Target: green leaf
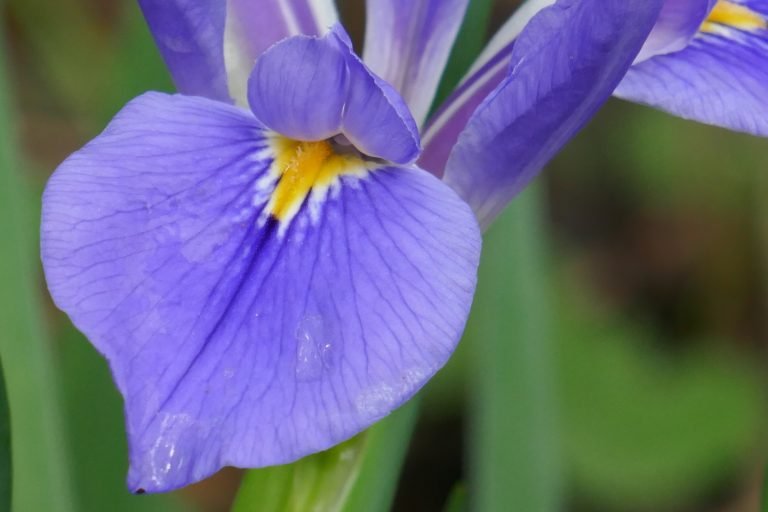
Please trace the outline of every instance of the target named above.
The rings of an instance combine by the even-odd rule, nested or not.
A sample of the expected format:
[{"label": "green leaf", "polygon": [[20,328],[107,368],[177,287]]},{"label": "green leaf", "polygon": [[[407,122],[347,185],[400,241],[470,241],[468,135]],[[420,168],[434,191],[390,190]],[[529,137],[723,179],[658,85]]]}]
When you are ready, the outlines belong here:
[{"label": "green leaf", "polygon": [[764,472],[762,491],[761,504],[761,512],[768,512],[768,468]]},{"label": "green leaf", "polygon": [[0,357],[3,361],[11,416],[13,463],[13,509],[19,511],[67,512],[74,509],[67,468],[65,443],[62,432],[56,382],[56,370],[51,359],[49,340],[43,327],[43,318],[39,294],[37,236],[37,215],[40,200],[30,193],[20,177],[21,162],[15,152],[17,145],[13,129],[16,125],[11,116],[4,48],[0,48],[0,154],[0,231],[3,235],[3,249],[0,253],[0,319]]},{"label": "green leaf", "polygon": [[541,207],[538,188],[534,187],[525,191],[496,222],[487,235],[480,270],[479,283],[469,327],[467,341],[471,346],[473,366],[470,378],[472,397],[470,420],[470,483],[472,510],[482,511],[515,510],[530,512],[546,512],[558,510],[561,499],[560,465],[555,427],[557,418],[553,379],[555,368],[550,329],[552,315],[548,298]]},{"label": "green leaf", "polygon": [[249,471],[245,477],[232,510],[236,512],[302,512],[308,510],[315,512],[384,512],[389,510],[394,497],[399,474],[418,412],[418,399],[412,401],[365,432],[329,450],[305,458],[293,464]]},{"label": "green leaf", "polygon": [[11,447],[10,416],[7,399],[4,375],[1,364],[0,366],[0,510],[10,510],[12,499],[12,460]]}]

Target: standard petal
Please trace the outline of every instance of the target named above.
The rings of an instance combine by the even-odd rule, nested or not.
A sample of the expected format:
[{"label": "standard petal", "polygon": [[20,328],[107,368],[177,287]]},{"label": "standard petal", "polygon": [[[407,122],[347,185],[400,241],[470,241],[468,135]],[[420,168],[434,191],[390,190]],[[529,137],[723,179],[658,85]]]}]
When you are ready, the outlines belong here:
[{"label": "standard petal", "polygon": [[473,295],[480,242],[479,231],[469,207],[439,180],[416,168],[380,167],[361,175],[347,175],[309,197],[284,231],[275,218],[264,215],[276,184],[270,169],[276,160],[262,126],[240,109],[198,98],[149,94],[129,103],[102,135],[67,160],[52,177],[45,192],[42,228],[42,258],[53,299],[109,360],[116,381],[125,398],[130,446],[129,488],[151,492],[169,490],[202,479],[225,465],[253,467],[285,463],[340,442],[363,429],[407,400],[447,360],[460,337]]},{"label": "standard petal", "polygon": [[429,111],[448,58],[470,0],[367,0],[367,21],[364,60],[374,72],[392,85],[404,98],[419,125],[423,123]]},{"label": "standard petal", "polygon": [[342,134],[360,151],[369,156],[401,164],[412,162],[421,153],[418,129],[404,101],[392,87],[371,72],[353,52],[348,36],[341,25],[337,25],[322,38],[301,36],[288,39],[273,46],[258,59],[249,84],[249,102],[256,117],[271,129],[288,137],[304,141],[318,141]]},{"label": "standard petal", "polygon": [[678,52],[657,56],[632,67],[615,92],[618,97],[652,106],[684,118],[761,136],[768,136],[768,20],[768,2],[756,0],[737,2],[719,1],[699,33],[686,48]]},{"label": "standard petal", "polygon": [[657,21],[651,33],[636,59],[636,64],[653,56],[674,52],[685,48],[696,34],[710,11],[716,0],[665,0]]},{"label": "standard petal", "polygon": [[223,101],[229,100],[223,50],[223,36],[225,24],[225,5],[222,1],[206,0],[139,0],[140,6],[159,49],[173,78],[178,91],[184,94],[202,96]]},{"label": "standard petal", "polygon": [[543,8],[552,4],[556,0],[527,0],[503,26],[488,44],[458,87],[431,118],[424,130],[423,144],[424,150],[418,164],[438,176],[442,176],[450,153],[470,118],[476,109],[489,94],[500,84],[507,75],[515,39],[535,14]]},{"label": "standard petal", "polygon": [[245,106],[247,102],[247,81],[256,59],[273,44],[288,37],[299,35],[322,35],[339,20],[334,0],[221,0],[217,3],[226,3],[227,15],[226,30],[224,38],[225,58],[227,72],[229,79],[229,90],[236,103]]},{"label": "standard petal", "polygon": [[444,178],[472,207],[483,226],[487,226],[504,207],[583,126],[610,95],[638,53],[657,18],[661,5],[660,0],[559,0],[556,4],[539,12],[525,28],[515,43],[510,74],[476,110],[450,156]]}]

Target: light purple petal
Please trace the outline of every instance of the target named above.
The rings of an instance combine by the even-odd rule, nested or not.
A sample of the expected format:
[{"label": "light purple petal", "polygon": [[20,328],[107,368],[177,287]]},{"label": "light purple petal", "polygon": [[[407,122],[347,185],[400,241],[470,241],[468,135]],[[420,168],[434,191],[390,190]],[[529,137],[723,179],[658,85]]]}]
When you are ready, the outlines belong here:
[{"label": "light purple petal", "polygon": [[470,209],[444,184],[419,168],[379,167],[362,177],[346,176],[302,208],[283,233],[264,211],[276,181],[270,170],[273,157],[263,129],[246,111],[200,98],[147,94],[129,104],[100,136],[68,159],[53,175],[45,191],[42,227],[42,255],[47,281],[54,300],[107,358],[125,400],[130,446],[130,490],[165,491],[203,479],[225,465],[253,467],[285,463],[332,446],[365,428],[410,398],[450,356],[464,327],[474,290],[480,243],[479,230]]},{"label": "light purple petal", "polygon": [[364,60],[374,72],[392,85],[404,98],[418,124],[423,123],[429,111],[454,42],[470,0],[367,0],[367,21]]},{"label": "light purple petal", "polygon": [[281,134],[298,140],[315,141],[343,134],[364,154],[402,164],[412,162],[420,153],[420,144],[418,130],[403,100],[391,86],[371,73],[353,52],[347,35],[339,24],[323,38],[297,37],[280,42],[271,48],[258,60],[250,81],[249,102],[256,117],[268,127]]},{"label": "light purple petal", "polygon": [[340,133],[343,111],[349,87],[349,75],[347,59],[327,37],[319,38],[297,36],[276,44],[260,57],[249,81],[248,99],[251,109],[259,120],[274,131],[291,138],[306,141],[315,141],[329,138]]},{"label": "light purple petal", "polygon": [[491,40],[457,88],[434,115],[430,118],[424,130],[423,144],[424,150],[419,161],[419,165],[438,176],[443,175],[450,153],[473,113],[482,102],[502,81],[507,75],[515,39],[535,14],[543,8],[552,4],[555,0],[527,0],[503,26]]},{"label": "light purple petal", "polygon": [[633,66],[616,91],[618,97],[652,106],[681,117],[756,135],[768,136],[768,23],[768,0],[750,0],[731,4],[749,10],[755,15],[755,22],[742,28],[730,25],[706,23],[702,32],[682,51],[654,57],[637,65]]},{"label": "light purple petal", "polygon": [[475,112],[450,157],[444,179],[471,205],[482,225],[486,227],[506,205],[583,126],[610,95],[638,53],[657,18],[661,5],[660,0],[559,0],[556,4],[539,12],[521,33],[513,48],[511,73]]},{"label": "light purple petal", "polygon": [[685,47],[697,33],[712,7],[717,0],[665,0],[657,22],[637,58],[636,63],[647,59],[653,56],[679,51]]},{"label": "light purple petal", "polygon": [[178,91],[185,94],[202,96],[223,101],[229,100],[223,50],[223,35],[225,23],[225,5],[223,1],[203,0],[138,0],[142,10],[159,49],[173,78]]},{"label": "light purple petal", "polygon": [[223,101],[234,101],[245,106],[248,77],[258,56],[274,43],[293,35],[321,35],[337,21],[338,17],[333,0],[272,0],[266,1],[240,0],[138,0],[157,44],[180,93],[202,96]]},{"label": "light purple petal", "polygon": [[418,157],[421,151],[419,132],[415,121],[404,100],[392,86],[371,72],[354,53],[347,36],[340,25],[333,30],[340,47],[346,54],[350,78],[348,96],[346,101],[342,131],[359,150],[368,155],[401,164],[411,163]]},{"label": "light purple petal", "polygon": [[231,95],[238,104],[246,105],[247,89],[247,81],[256,59],[273,44],[288,37],[299,35],[319,36],[324,34],[339,20],[334,0],[218,0],[227,4],[227,19],[225,37],[225,59]]}]

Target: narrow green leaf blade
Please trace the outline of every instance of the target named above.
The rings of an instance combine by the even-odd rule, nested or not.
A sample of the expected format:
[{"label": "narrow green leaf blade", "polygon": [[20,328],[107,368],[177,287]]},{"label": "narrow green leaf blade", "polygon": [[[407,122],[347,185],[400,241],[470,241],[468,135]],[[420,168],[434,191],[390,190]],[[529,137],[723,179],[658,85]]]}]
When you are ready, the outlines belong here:
[{"label": "narrow green leaf blade", "polygon": [[471,509],[479,511],[516,510],[531,512],[549,512],[558,510],[561,492],[560,476],[554,429],[556,414],[553,380],[554,366],[549,328],[551,318],[546,290],[548,285],[545,272],[539,190],[534,187],[519,196],[487,235],[480,271],[480,279],[469,330],[473,367],[471,378],[472,406],[470,433]]},{"label": "narrow green leaf blade", "polygon": [[761,502],[761,512],[768,512],[768,464],[767,464],[763,479],[763,484]]},{"label": "narrow green leaf blade", "polygon": [[[36,213],[39,209],[39,203],[24,185],[18,173],[20,168],[13,128],[16,126],[11,116],[4,48],[0,48],[0,232],[4,236],[0,253],[0,324],[0,355],[4,365],[9,404],[11,412],[12,448],[14,460],[13,477],[13,510],[24,511],[67,512],[74,509],[66,465],[64,436],[62,435],[54,365],[51,358],[49,341],[43,328],[43,317],[39,302],[37,272],[38,254],[36,248],[37,232]],[[0,42],[4,38],[0,24]]]},{"label": "narrow green leaf blade", "polygon": [[0,510],[10,510],[12,498],[12,458],[11,449],[10,414],[8,406],[4,374],[0,363]]}]

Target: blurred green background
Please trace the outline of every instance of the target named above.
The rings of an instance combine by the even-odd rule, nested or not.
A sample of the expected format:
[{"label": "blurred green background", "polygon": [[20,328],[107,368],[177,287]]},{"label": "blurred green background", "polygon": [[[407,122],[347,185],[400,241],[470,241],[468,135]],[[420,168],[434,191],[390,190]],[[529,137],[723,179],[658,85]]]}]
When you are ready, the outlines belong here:
[{"label": "blurred green background", "polygon": [[[768,141],[682,121],[642,107],[612,100],[488,232],[476,302],[465,338],[451,363],[422,392],[419,416],[392,506],[399,511],[466,510],[653,512],[677,511],[750,512],[758,510],[766,446],[766,357],[768,278]],[[17,511],[225,511],[231,504],[242,473],[230,469],[201,484],[165,496],[131,496],[123,484],[127,461],[120,400],[105,363],[47,299],[36,252],[39,199],[44,183],[57,164],[95,135],[126,101],[148,89],[172,91],[172,85],[134,1],[10,0],[0,6],[5,62],[0,118],[0,348],[11,404],[15,471],[24,474],[15,484]],[[475,0],[465,38],[445,81],[456,81],[483,36],[485,23],[498,26],[518,2]],[[363,0],[339,1],[344,21],[358,42],[363,39]],[[406,448],[407,434],[395,441]]]}]

